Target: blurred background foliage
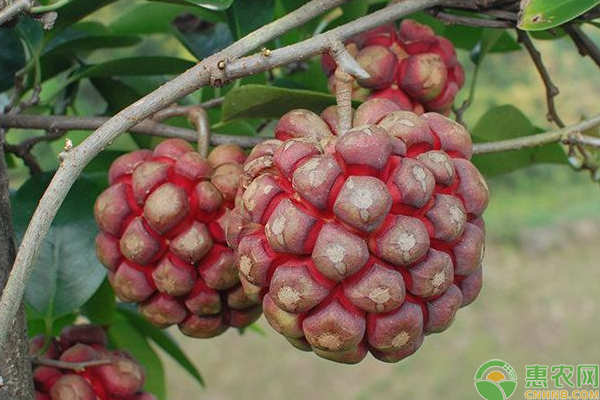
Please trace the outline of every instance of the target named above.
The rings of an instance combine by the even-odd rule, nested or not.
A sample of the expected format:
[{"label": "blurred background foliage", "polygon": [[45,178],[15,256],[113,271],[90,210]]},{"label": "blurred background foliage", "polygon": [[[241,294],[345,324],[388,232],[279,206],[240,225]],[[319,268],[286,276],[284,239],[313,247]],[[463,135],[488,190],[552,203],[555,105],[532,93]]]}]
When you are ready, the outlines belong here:
[{"label": "blurred background foliage", "polygon": [[[596,335],[600,310],[595,294],[600,254],[600,192],[587,174],[575,172],[566,162],[538,165],[514,170],[500,155],[480,163],[489,178],[491,203],[485,215],[488,237],[484,289],[479,300],[459,315],[454,325],[446,334],[430,338],[418,354],[396,365],[386,365],[369,358],[358,366],[343,367],[297,351],[265,325],[264,319],[242,338],[232,331],[208,342],[185,338],[175,331],[162,332],[146,323],[128,306],[117,303],[91,250],[95,230],[91,208],[96,194],[106,186],[106,171],[111,161],[124,152],[155,145],[159,139],[124,134],[92,163],[71,192],[44,245],[41,258],[27,293],[30,334],[55,332],[80,317],[109,326],[112,344],[129,348],[150,372],[146,388],[162,398],[182,398],[241,399],[246,397],[305,399],[311,398],[380,399],[454,397],[476,398],[472,378],[479,365],[491,358],[501,358],[514,365],[522,381],[525,364],[593,363],[589,356],[600,353]],[[211,7],[234,3],[224,11],[191,6],[196,0],[180,0],[177,4],[139,0],[77,0],[60,12],[54,30],[43,32],[37,23],[23,17],[13,32],[0,27],[0,108],[10,103],[12,74],[25,67],[24,100],[31,94],[33,85],[43,83],[39,104],[25,111],[32,114],[111,115],[159,86],[169,78],[263,24],[304,3],[298,0],[202,1]],[[544,130],[553,128],[546,118],[545,90],[531,61],[509,30],[491,45],[489,54],[474,54],[472,50],[486,40],[482,30],[447,28],[423,13],[415,16],[454,40],[468,80],[457,100],[458,105],[467,98],[476,60],[480,63],[474,100],[464,117],[469,128],[476,128],[483,115],[508,103],[523,113],[526,123]],[[558,30],[555,40],[535,40],[560,94],[555,101],[562,119],[571,124],[598,112],[596,96],[600,93],[600,71],[590,59],[580,57],[573,43]],[[241,88],[248,84],[278,86],[284,94],[272,94],[285,108],[297,89],[328,93],[318,57],[307,62],[251,76],[221,88],[205,88],[183,99],[181,104],[193,104],[224,95],[246,106],[253,96]],[[21,235],[51,175],[47,173],[32,178],[20,159],[8,156],[16,231]],[[354,1],[324,20],[318,19],[275,40],[269,49],[293,43],[384,6],[384,1]],[[226,106],[209,111],[213,131],[235,135],[270,135],[273,126],[262,118],[242,119],[244,106],[227,111]],[[32,152],[45,172],[58,166],[57,157],[65,138],[38,144]],[[11,129],[6,138],[13,145],[40,132]],[[310,93],[306,98],[314,106],[333,101],[329,95]],[[600,42],[600,30],[590,24],[581,27],[596,43]],[[70,130],[68,137],[77,145],[90,133]],[[499,133],[477,130],[478,140],[494,140]],[[173,118],[168,123],[187,127],[184,118]],[[209,388],[200,392],[201,375],[201,369]],[[284,113],[263,105],[262,113]],[[491,121],[500,123],[508,115],[500,113]],[[534,132],[509,132],[517,136]]]}]

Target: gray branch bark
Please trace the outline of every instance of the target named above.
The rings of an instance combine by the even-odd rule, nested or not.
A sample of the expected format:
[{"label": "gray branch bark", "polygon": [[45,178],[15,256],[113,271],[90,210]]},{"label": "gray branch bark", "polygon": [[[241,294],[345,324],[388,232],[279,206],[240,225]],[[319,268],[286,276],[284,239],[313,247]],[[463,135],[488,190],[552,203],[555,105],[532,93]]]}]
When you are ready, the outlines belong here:
[{"label": "gray branch bark", "polygon": [[[9,320],[7,336],[0,349],[0,376],[4,384],[0,389],[0,400],[33,399],[33,382],[31,378],[31,367],[28,354],[28,344],[24,311],[20,297],[14,300],[16,307],[16,315]],[[0,288],[5,286],[15,257],[15,252],[10,205],[7,168],[4,157],[3,146],[0,145]],[[3,140],[1,131],[0,133],[0,144]]]}]

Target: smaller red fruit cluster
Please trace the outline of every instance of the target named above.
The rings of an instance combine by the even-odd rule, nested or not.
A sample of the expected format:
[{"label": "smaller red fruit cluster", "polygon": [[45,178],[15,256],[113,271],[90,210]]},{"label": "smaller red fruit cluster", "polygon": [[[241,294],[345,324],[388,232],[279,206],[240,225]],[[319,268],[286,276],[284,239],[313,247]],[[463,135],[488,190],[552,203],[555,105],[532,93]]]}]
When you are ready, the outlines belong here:
[{"label": "smaller red fruit cluster", "polygon": [[30,340],[30,355],[43,359],[78,364],[94,361],[107,360],[106,364],[88,367],[81,370],[64,369],[43,365],[38,366],[33,370],[36,400],[156,400],[155,396],[141,390],[145,380],[145,373],[143,367],[129,354],[123,351],[112,351],[106,348],[107,344],[107,337],[102,327],[91,325],[81,325],[64,328],[58,339],[53,338],[48,339],[44,336],[38,336]]},{"label": "smaller red fruit cluster", "polygon": [[97,199],[94,210],[97,223],[101,230],[96,240],[98,258],[110,270],[109,279],[118,297],[123,301],[139,303],[140,313],[157,326],[163,328],[177,323],[184,334],[194,337],[210,337],[218,335],[230,326],[244,328],[260,316],[260,308],[246,297],[240,285],[233,253],[226,245],[224,227],[237,190],[243,163],[246,157],[242,149],[233,145],[217,146],[205,160],[188,142],[178,139],[170,139],[159,144],[154,151],[142,150],[129,153],[115,160],[109,171],[109,187]]},{"label": "smaller red fruit cluster", "polygon": [[[353,92],[353,99],[360,100],[379,98],[385,98],[393,101],[404,110],[421,114],[427,111],[433,111],[448,115],[458,90],[464,85],[464,72],[459,62],[453,45],[447,38],[436,36],[431,28],[411,20],[403,20],[397,33],[393,24],[386,25],[356,36],[346,43],[346,48],[369,75],[368,79],[358,79]],[[337,66],[333,58],[327,53],[322,59],[323,70],[330,78],[330,89],[334,92],[334,81],[333,74]]]}]

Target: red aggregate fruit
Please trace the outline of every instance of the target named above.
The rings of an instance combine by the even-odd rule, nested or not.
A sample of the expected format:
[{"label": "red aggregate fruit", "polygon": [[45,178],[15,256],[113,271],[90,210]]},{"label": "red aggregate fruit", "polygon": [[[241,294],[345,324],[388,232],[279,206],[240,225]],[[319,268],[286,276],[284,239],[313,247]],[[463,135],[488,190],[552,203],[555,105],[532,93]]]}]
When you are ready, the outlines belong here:
[{"label": "red aggregate fruit", "polygon": [[[464,84],[464,72],[457,58],[453,44],[445,38],[436,35],[430,27],[411,20],[407,19],[402,21],[398,32],[393,24],[385,25],[352,38],[346,43],[346,47],[370,76],[368,79],[358,79],[353,90],[353,99],[360,100],[383,98],[393,101],[402,109],[420,114],[429,111],[439,112],[446,115],[450,112],[453,101],[458,91]],[[336,67],[335,61],[328,53],[322,57],[322,68],[330,79],[330,89],[335,92],[333,74]]]},{"label": "red aggregate fruit", "polygon": [[109,171],[109,186],[97,199],[94,210],[100,232],[96,239],[97,256],[109,271],[109,279],[117,295],[122,301],[139,303],[139,312],[155,325],[163,328],[177,323],[181,331],[188,336],[203,338],[219,335],[229,327],[246,327],[259,317],[262,308],[244,296],[238,276],[233,253],[226,243],[224,230],[238,189],[243,162],[247,158],[242,149],[233,145],[217,146],[205,160],[186,141],[171,138],[159,144],[154,151],[142,150],[129,153],[115,160]]},{"label": "red aggregate fruit", "polygon": [[[470,161],[472,146],[470,136],[464,127],[439,114],[427,113],[421,116],[399,109],[386,99],[365,101],[355,112],[353,129],[340,136],[324,132],[319,122],[318,138],[308,133],[317,116],[306,110],[295,110],[283,116],[276,127],[277,139],[256,146],[246,162],[244,180],[227,229],[228,242],[235,249],[242,283],[248,297],[262,298],[263,311],[270,324],[296,347],[313,351],[321,357],[344,363],[358,363],[369,352],[382,361],[396,362],[414,353],[422,344],[424,335],[443,331],[450,326],[458,309],[473,302],[481,287],[481,265],[484,247],[483,213],[488,201],[488,190],[484,179]],[[328,109],[329,126],[336,126],[334,114]],[[299,113],[304,116],[301,123],[290,123]]]},{"label": "red aggregate fruit", "polygon": [[[100,327],[93,325],[78,325],[64,328],[58,339],[38,336],[30,340],[30,355],[42,360],[33,372],[36,399],[65,400],[156,400],[155,396],[142,390],[145,379],[145,372],[142,366],[127,353],[123,351],[112,351],[106,348],[107,344],[106,332]],[[87,362],[99,362],[99,365],[91,365],[84,368],[67,368],[66,363],[85,363]],[[48,366],[51,361],[64,363],[56,367]]]}]

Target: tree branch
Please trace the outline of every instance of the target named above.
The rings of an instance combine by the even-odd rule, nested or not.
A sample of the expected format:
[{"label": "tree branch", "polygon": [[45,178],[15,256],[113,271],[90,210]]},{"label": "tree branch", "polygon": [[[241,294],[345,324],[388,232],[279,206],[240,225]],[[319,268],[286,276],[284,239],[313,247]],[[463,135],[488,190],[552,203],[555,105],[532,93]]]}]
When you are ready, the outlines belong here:
[{"label": "tree branch", "polygon": [[16,0],[11,3],[8,3],[5,8],[0,9],[0,26],[16,17],[19,13],[24,12],[28,12],[34,4],[34,0]]},{"label": "tree branch", "polygon": [[572,39],[576,45],[579,51],[582,56],[589,56],[600,68],[600,50],[596,44],[585,33],[578,25],[574,24],[567,24],[562,26]]},{"label": "tree branch", "polygon": [[471,17],[462,15],[458,15],[436,10],[431,10],[427,13],[441,21],[451,25],[457,24],[476,27],[493,28],[514,28],[516,25],[516,21],[506,21],[499,19],[488,19]]},{"label": "tree branch", "polygon": [[330,52],[331,56],[335,59],[337,65],[346,73],[358,78],[363,79],[369,79],[370,77],[369,73],[362,68],[362,67],[356,60],[348,51],[344,45],[341,41],[335,41],[330,47]]},{"label": "tree branch", "polygon": [[[109,117],[52,116],[31,115],[21,114],[16,115],[8,114],[0,114],[0,127],[27,129],[54,130],[62,131],[75,130],[96,130],[111,119]],[[155,122],[151,119],[147,119],[131,128],[127,130],[132,133],[148,135],[169,138],[179,138],[191,142],[197,141],[198,137],[196,131]],[[244,148],[251,148],[265,139],[258,137],[219,134],[211,133],[211,144],[215,146],[222,144],[231,143],[236,144]],[[48,136],[39,136],[26,140],[46,140]]]},{"label": "tree branch", "polygon": [[596,127],[600,126],[600,114],[591,118],[570,126],[560,129],[523,137],[502,141],[475,144],[473,154],[481,154],[496,153],[533,147],[537,147],[548,144],[560,142],[564,144],[578,144],[591,146],[600,148],[600,138],[585,135],[581,135],[581,133]]},{"label": "tree branch", "polygon": [[561,128],[565,126],[563,122],[557,114],[554,98],[559,94],[559,90],[553,83],[547,69],[543,63],[540,52],[535,47],[528,34],[524,31],[516,29],[519,41],[524,45],[536,67],[545,87],[546,93],[546,99],[548,111],[547,118],[550,122],[554,121]]}]

